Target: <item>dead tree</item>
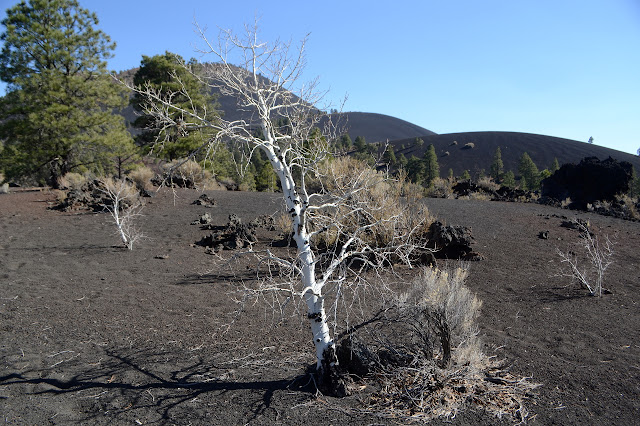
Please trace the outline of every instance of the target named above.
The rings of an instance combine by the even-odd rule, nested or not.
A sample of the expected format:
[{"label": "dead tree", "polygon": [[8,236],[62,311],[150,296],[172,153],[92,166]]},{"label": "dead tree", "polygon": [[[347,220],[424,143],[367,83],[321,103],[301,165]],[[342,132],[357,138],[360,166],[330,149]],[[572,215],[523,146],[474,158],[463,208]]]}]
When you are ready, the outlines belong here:
[{"label": "dead tree", "polygon": [[[375,171],[363,170],[343,178],[331,171],[328,161],[332,154],[329,143],[336,135],[334,124],[315,106],[322,98],[315,81],[310,84],[301,84],[301,77],[305,64],[305,38],[297,48],[278,40],[271,44],[259,40],[257,24],[245,28],[246,32],[241,38],[229,30],[221,30],[216,43],[208,40],[204,30],[196,25],[205,47],[201,52],[213,56],[216,62],[202,65],[194,72],[205,85],[237,99],[239,109],[249,112],[252,120],[227,121],[210,111],[181,108],[172,103],[173,94],[163,95],[150,86],[131,88],[146,98],[145,113],[154,117],[156,128],[213,129],[216,133],[200,151],[208,152],[220,143],[244,144],[251,155],[259,149],[266,155],[279,179],[287,212],[291,220],[291,232],[297,248],[297,258],[289,260],[266,256],[298,276],[287,286],[273,286],[262,290],[277,290],[301,297],[305,302],[316,354],[318,375],[323,388],[337,394],[345,393],[338,377],[338,362],[328,320],[325,290],[329,283],[339,286],[347,280],[348,265],[359,258],[359,265],[382,266],[392,258],[410,263],[418,235],[425,230],[426,215],[418,212],[409,219],[400,220],[407,210],[406,205],[384,192],[394,184]],[[323,240],[326,248],[321,256],[317,251],[313,241]],[[371,203],[372,194],[378,194],[378,205]],[[181,95],[190,97],[183,85]],[[180,112],[180,120],[174,120],[176,110]],[[311,190],[311,179],[315,190]]]}]

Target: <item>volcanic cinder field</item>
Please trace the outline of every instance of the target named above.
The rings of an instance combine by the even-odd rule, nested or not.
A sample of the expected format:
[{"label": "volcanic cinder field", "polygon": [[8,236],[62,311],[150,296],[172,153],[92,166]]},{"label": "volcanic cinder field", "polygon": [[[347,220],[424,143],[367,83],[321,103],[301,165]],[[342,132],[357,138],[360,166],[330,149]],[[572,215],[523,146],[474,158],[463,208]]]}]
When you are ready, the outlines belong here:
[{"label": "volcanic cinder field", "polygon": [[[121,248],[108,214],[49,210],[56,197],[47,191],[0,193],[0,421],[6,424],[34,425],[39,424],[277,424],[292,425],[393,424],[393,420],[376,417],[362,403],[368,389],[345,398],[316,397],[304,371],[315,361],[308,326],[301,315],[280,317],[267,304],[248,304],[240,313],[233,297],[239,287],[250,286],[256,275],[255,262],[250,256],[228,263],[234,251],[211,255],[195,243],[207,233],[190,223],[207,211],[215,224],[224,225],[232,212],[245,220],[281,211],[281,194],[234,192],[209,192],[218,205],[209,209],[191,203],[201,194],[193,190],[162,190],[148,202],[139,225],[147,237],[131,251]],[[531,424],[584,425],[637,425],[640,406],[640,223],[532,204],[469,200],[425,199],[432,214],[445,223],[471,227],[475,240],[474,249],[486,259],[472,263],[467,284],[484,303],[479,320],[485,353],[503,359],[512,373],[543,385],[526,401]],[[564,217],[587,219],[598,236],[609,235],[615,242],[614,264],[606,271],[605,284],[613,293],[595,298],[566,278],[558,277],[559,259],[555,248],[567,250],[580,240],[577,231],[560,226]],[[471,407],[449,421],[454,424],[509,424],[509,418],[499,419]],[[271,236],[264,234],[255,249],[268,247]],[[538,238],[540,231],[548,231],[549,239]]]}]

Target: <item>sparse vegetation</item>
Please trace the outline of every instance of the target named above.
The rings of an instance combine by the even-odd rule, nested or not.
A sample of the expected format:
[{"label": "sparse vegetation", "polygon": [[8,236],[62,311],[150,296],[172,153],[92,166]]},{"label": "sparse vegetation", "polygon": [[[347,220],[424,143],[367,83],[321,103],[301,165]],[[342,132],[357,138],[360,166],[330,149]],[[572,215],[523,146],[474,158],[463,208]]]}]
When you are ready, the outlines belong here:
[{"label": "sparse vegetation", "polygon": [[128,178],[132,180],[135,184],[139,190],[147,190],[151,189],[152,185],[151,180],[154,178],[155,174],[152,169],[147,166],[140,166],[128,173]]},{"label": "sparse vegetation", "polygon": [[[561,276],[568,277],[575,280],[593,296],[601,297],[603,293],[611,292],[603,287],[605,272],[613,262],[614,251],[613,250],[613,243],[607,235],[604,236],[604,241],[601,242],[599,238],[590,231],[588,223],[578,220],[574,220],[575,226],[578,230],[582,241],[575,245],[580,248],[580,253],[570,250],[566,252],[556,249],[557,253],[561,259],[561,263],[565,264],[569,267],[561,272]],[[581,266],[586,259],[586,265]]]},{"label": "sparse vegetation", "polygon": [[462,149],[471,149],[475,148],[475,144],[471,142],[470,143],[466,143],[463,147]]},{"label": "sparse vegetation", "polygon": [[540,177],[539,172],[537,167],[528,154],[529,153],[524,152],[520,159],[519,166],[518,170],[520,174],[520,188],[524,190],[529,190],[534,191],[540,189]]},{"label": "sparse vegetation", "polygon": [[102,205],[111,215],[116,226],[118,234],[122,240],[123,244],[130,250],[133,250],[133,245],[144,236],[137,226],[136,221],[141,215],[141,211],[143,206],[138,190],[134,185],[124,180],[118,180],[110,178],[101,179],[99,190],[105,195],[109,202]]},{"label": "sparse vegetation", "polygon": [[449,270],[424,268],[408,289],[397,297],[393,306],[386,309],[384,315],[376,321],[377,326],[360,332],[355,337],[358,349],[353,356],[367,358],[366,363],[371,366],[372,374],[380,383],[380,389],[370,397],[367,407],[385,417],[391,417],[405,421],[426,420],[437,417],[451,418],[469,406],[481,407],[498,416],[509,415],[519,421],[524,421],[528,414],[523,403],[525,395],[537,386],[524,379],[505,377],[506,372],[499,369],[497,363],[482,352],[477,323],[481,302],[464,284],[468,271],[465,265]]},{"label": "sparse vegetation", "polygon": [[501,178],[504,171],[504,164],[502,160],[500,146],[495,150],[493,161],[490,168],[490,175],[497,183]]}]

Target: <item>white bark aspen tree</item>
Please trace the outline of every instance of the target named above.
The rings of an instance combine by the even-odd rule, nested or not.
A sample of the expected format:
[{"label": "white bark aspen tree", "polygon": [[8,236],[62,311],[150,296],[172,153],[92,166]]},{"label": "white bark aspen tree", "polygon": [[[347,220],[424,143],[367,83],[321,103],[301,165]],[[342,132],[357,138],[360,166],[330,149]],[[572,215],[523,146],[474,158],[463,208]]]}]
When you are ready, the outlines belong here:
[{"label": "white bark aspen tree", "polygon": [[[245,144],[251,153],[260,148],[266,155],[279,179],[287,211],[291,218],[292,231],[297,250],[296,261],[280,260],[299,276],[298,284],[292,283],[290,293],[301,296],[305,301],[316,354],[318,375],[323,388],[338,394],[345,394],[344,384],[339,382],[337,371],[338,362],[326,312],[324,291],[327,283],[343,282],[345,274],[345,261],[360,256],[362,262],[381,265],[384,258],[393,255],[408,262],[411,250],[417,247],[411,244],[427,217],[399,229],[397,215],[381,218],[377,214],[377,207],[370,208],[364,198],[358,196],[382,181],[371,182],[371,176],[379,176],[374,172],[364,170],[348,181],[338,183],[334,192],[308,192],[307,177],[323,174],[321,163],[331,155],[327,142],[336,136],[330,120],[321,120],[324,114],[314,106],[322,98],[315,82],[305,86],[299,82],[305,63],[304,49],[306,38],[296,50],[290,44],[277,41],[272,45],[258,40],[258,27],[247,27],[243,37],[238,37],[230,31],[222,30],[215,45],[210,42],[201,28],[197,27],[205,47],[201,52],[215,57],[215,63],[202,64],[191,69],[204,85],[237,99],[238,108],[253,118],[228,121],[211,111],[179,108],[171,102],[172,94],[164,95],[150,86],[129,88],[144,96],[147,101],[144,112],[153,117],[157,128],[180,127],[190,129],[213,128],[217,133],[201,150],[209,153],[219,142]],[[339,237],[340,243],[328,258],[324,257],[321,269],[311,239],[330,230]],[[375,247],[364,236],[380,225],[395,227],[384,247]],[[385,198],[387,204],[397,208],[403,203]],[[182,113],[179,121],[174,120],[176,110]],[[355,227],[343,226],[348,221],[356,223]],[[321,126],[321,139],[316,132]],[[184,89],[180,94],[189,97]]]}]

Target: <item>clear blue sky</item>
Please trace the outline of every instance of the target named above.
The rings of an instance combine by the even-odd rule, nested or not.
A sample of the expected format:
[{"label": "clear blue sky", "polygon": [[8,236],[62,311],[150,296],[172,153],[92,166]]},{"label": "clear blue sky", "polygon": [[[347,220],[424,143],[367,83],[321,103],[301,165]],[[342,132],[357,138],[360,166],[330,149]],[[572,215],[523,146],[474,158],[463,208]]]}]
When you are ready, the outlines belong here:
[{"label": "clear blue sky", "polygon": [[[269,40],[279,37],[297,41],[309,32],[307,78],[319,77],[322,87],[330,90],[330,98],[336,101],[348,94],[345,111],[375,112],[398,117],[439,133],[492,130],[530,132],[586,141],[592,136],[597,144],[635,154],[640,146],[640,0],[435,0],[382,2],[341,0],[305,1],[181,0],[79,0],[82,6],[97,13],[101,29],[118,44],[108,68],[118,71],[138,66],[142,56],[160,54],[166,50],[204,61],[210,60],[195,53],[194,46],[200,43],[193,26],[194,19],[208,28],[210,37],[217,36],[217,27],[236,29],[260,15],[264,39]],[[2,13],[17,0],[0,0]]]}]

